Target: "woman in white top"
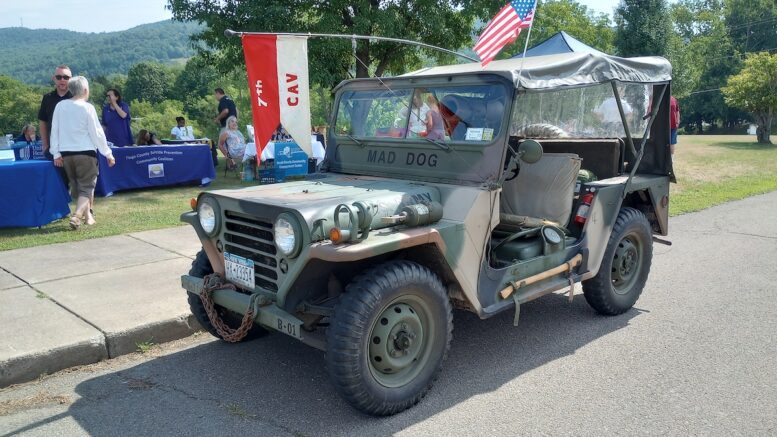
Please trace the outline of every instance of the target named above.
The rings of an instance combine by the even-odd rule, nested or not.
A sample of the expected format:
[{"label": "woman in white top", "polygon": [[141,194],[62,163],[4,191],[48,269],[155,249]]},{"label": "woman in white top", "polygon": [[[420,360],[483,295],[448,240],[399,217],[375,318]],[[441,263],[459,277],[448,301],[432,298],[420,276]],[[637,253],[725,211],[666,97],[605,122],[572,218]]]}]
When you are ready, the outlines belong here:
[{"label": "woman in white top", "polygon": [[226,126],[222,131],[219,138],[218,143],[219,148],[227,159],[227,168],[231,169],[235,168],[236,164],[242,161],[246,146],[245,138],[238,129],[237,120],[235,116],[230,116],[226,122]]},{"label": "woman in white top", "polygon": [[[416,90],[413,95],[412,100],[412,105],[410,109],[410,114],[408,122],[408,131],[407,138],[417,138],[421,136],[421,133],[427,131],[427,114],[430,108],[423,102],[421,90]],[[404,108],[404,112],[403,116],[407,116],[407,108]]]},{"label": "woman in white top", "polygon": [[50,140],[50,151],[53,156],[55,166],[64,168],[69,180],[72,197],[77,198],[76,212],[70,217],[70,227],[77,230],[84,221],[90,225],[96,223],[90,209],[90,200],[93,195],[99,171],[96,150],[107,158],[109,166],[115,165],[115,161],[94,108],[87,100],[89,96],[89,82],[82,76],[75,76],[68,81],[68,89],[74,97],[61,101],[56,105],[53,116]]}]

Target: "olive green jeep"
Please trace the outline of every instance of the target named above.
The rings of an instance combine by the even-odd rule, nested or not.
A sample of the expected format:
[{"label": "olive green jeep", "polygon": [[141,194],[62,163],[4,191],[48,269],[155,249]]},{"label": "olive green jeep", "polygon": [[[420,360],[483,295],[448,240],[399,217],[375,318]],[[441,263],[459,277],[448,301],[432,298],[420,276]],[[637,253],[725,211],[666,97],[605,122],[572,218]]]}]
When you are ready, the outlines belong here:
[{"label": "olive green jeep", "polygon": [[181,219],[195,228],[203,247],[182,283],[197,321],[214,336],[233,342],[275,330],[326,352],[326,365],[334,387],[354,407],[369,414],[390,415],[413,406],[427,393],[440,372],[452,338],[454,308],[472,311],[482,319],[513,309],[516,323],[523,303],[554,292],[574,294],[575,283],[581,283],[585,300],[600,314],[617,315],[630,309],[640,296],[650,271],[653,242],[667,234],[669,182],[674,180],[669,145],[670,64],[662,58],[620,58],[603,55],[573,53],[493,62],[483,69],[478,63],[428,68],[398,77],[350,80],[338,85],[322,171],[302,181],[203,192]]}]

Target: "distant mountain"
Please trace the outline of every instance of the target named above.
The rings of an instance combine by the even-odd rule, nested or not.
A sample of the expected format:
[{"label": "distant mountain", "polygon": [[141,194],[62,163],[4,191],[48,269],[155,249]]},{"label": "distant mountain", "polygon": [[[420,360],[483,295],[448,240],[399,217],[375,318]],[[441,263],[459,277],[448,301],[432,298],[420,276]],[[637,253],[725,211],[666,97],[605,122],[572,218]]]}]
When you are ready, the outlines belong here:
[{"label": "distant mountain", "polygon": [[189,41],[189,36],[203,29],[201,25],[192,23],[181,23],[168,20],[138,26],[124,31],[101,33],[84,33],[65,30],[43,29],[29,29],[20,27],[0,28],[0,75],[7,75],[29,84],[50,84],[53,70],[58,64],[66,64],[70,66],[73,73],[91,77],[116,73],[126,74],[129,68],[134,64],[141,61],[156,61],[164,63],[173,63],[192,56],[194,52]]}]

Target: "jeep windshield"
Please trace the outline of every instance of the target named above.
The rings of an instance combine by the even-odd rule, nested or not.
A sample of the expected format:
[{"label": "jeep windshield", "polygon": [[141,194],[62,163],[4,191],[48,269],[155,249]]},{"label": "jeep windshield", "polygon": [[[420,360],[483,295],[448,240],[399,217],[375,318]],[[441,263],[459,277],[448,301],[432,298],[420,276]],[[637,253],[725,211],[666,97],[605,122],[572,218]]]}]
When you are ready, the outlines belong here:
[{"label": "jeep windshield", "polygon": [[[333,138],[338,148],[333,161],[333,170],[342,172],[426,180],[457,182],[465,181],[481,183],[498,175],[502,145],[499,141],[509,123],[509,109],[513,91],[509,85],[500,80],[469,79],[466,84],[437,85],[438,79],[425,84],[412,84],[407,81],[375,80],[355,81],[345,85],[338,93]],[[486,165],[482,165],[488,149],[499,148]]]},{"label": "jeep windshield", "polygon": [[458,141],[473,143],[489,143],[499,134],[503,117],[506,96],[504,88],[496,84],[466,87],[434,87],[403,89],[361,90],[344,92],[337,112],[336,132],[341,136],[351,135],[356,138],[389,138],[418,142],[419,138],[427,138],[443,142]]}]

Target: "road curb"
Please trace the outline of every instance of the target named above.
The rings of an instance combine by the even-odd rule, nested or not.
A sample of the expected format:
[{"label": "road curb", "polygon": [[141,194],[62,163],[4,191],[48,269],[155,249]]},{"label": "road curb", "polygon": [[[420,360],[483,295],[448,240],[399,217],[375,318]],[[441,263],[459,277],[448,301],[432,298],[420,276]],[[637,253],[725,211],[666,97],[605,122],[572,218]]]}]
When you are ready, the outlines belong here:
[{"label": "road curb", "polygon": [[43,375],[49,374],[72,367],[94,363],[109,358],[104,336],[101,334],[88,340],[60,347],[54,348],[41,352],[36,352],[0,361],[0,388],[37,379]]},{"label": "road curb", "polygon": [[98,336],[89,340],[40,352],[33,353],[0,361],[0,389],[12,385],[31,381],[43,376],[73,367],[90,364],[132,353],[137,352],[139,348],[138,344],[147,343],[159,344],[184,338],[202,330],[193,315],[186,315],[160,322],[137,327],[131,330]]},{"label": "road curb", "polygon": [[[199,248],[199,241],[191,227],[184,226],[173,228],[8,251],[0,253],[0,323],[4,332],[0,339],[0,388],[37,379],[43,375],[136,352],[152,344],[159,344],[187,337],[202,329],[187,307],[185,291],[181,289],[180,274],[190,269],[191,257]],[[53,259],[62,253],[78,253],[69,263],[52,263],[53,268],[40,269],[39,259]]]},{"label": "road curb", "polygon": [[193,315],[187,314],[157,322],[138,326],[126,331],[111,333],[105,332],[106,340],[108,358],[112,358],[139,351],[139,344],[158,344],[175,340],[187,337],[202,329],[195,319]]}]

